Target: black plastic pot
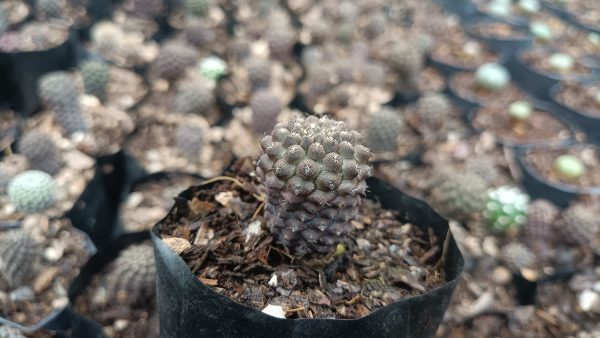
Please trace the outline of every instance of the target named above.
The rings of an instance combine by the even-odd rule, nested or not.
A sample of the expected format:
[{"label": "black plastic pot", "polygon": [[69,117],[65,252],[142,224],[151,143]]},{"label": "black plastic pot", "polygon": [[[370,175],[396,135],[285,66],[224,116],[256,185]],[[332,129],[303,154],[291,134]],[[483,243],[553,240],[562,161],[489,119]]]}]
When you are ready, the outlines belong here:
[{"label": "black plastic pot", "polygon": [[427,58],[427,63],[441,73],[445,77],[447,78],[456,73],[466,71],[474,71],[477,67],[463,67],[456,65],[450,64],[438,59],[436,59],[430,55]]},{"label": "black plastic pot", "polygon": [[558,5],[555,4],[550,1],[546,0],[543,0],[542,3],[544,9],[549,12],[553,15],[564,20],[569,20],[570,16],[568,12]]},{"label": "black plastic pot", "polygon": [[[187,337],[330,337],[416,337],[422,338],[434,336],[437,328],[440,323],[463,266],[463,259],[449,231],[448,223],[436,213],[424,202],[406,195],[377,178],[369,178],[367,182],[369,186],[367,197],[379,201],[383,208],[400,211],[402,220],[410,222],[423,228],[431,227],[440,240],[439,245],[444,247],[444,271],[448,282],[432,291],[422,295],[402,299],[361,318],[353,320],[311,319],[278,319],[265,314],[258,310],[239,304],[220,294],[200,282],[189,269],[181,257],[174,253],[160,238],[159,230],[165,219],[154,226],[152,238],[155,244],[155,252],[157,263],[158,304],[160,316],[161,336],[178,338]],[[187,207],[187,199],[191,198],[195,188],[201,187],[194,187],[182,192],[170,214]]]},{"label": "black plastic pot", "polygon": [[469,20],[464,27],[466,33],[470,36],[485,43],[490,49],[508,58],[512,57],[519,49],[526,47],[531,46],[533,42],[533,36],[527,31],[522,31],[526,36],[522,37],[506,38],[486,37],[474,31],[475,24],[492,22],[496,21],[488,18],[487,18],[481,19]]},{"label": "black plastic pot", "polygon": [[[528,93],[528,94],[541,100],[550,100],[549,90],[563,79],[561,76],[537,70],[523,61],[522,56],[529,48],[525,47],[517,51],[516,55],[507,66],[511,73],[516,84],[524,91]],[[584,78],[577,78],[578,80],[582,80]]]},{"label": "black plastic pot", "polygon": [[132,233],[122,234],[96,252],[81,269],[79,274],[73,281],[69,287],[68,292],[68,297],[70,302],[71,320],[70,330],[73,337],[92,337],[101,338],[105,337],[102,326],[96,322],[76,312],[72,305],[77,297],[85,292],[95,275],[101,272],[105,267],[119,256],[120,252],[133,244],[142,242],[150,238],[150,233],[147,231]]},{"label": "black plastic pot", "polygon": [[[574,137],[578,129],[555,108],[555,106],[550,103],[533,99],[529,99],[529,101],[535,109],[550,113],[556,119],[565,124],[571,133],[571,137],[570,138],[553,141],[548,141],[544,140],[530,143],[522,143],[512,139],[502,137],[502,135],[497,135],[496,140],[500,146],[511,147],[524,147],[529,148],[536,147],[559,146],[565,146],[574,144],[576,141]],[[477,107],[468,112],[467,121],[472,130],[479,133],[483,132],[484,130],[475,126],[474,122],[481,107]]]},{"label": "black plastic pot", "polygon": [[60,45],[50,49],[42,51],[26,52],[0,52],[0,95],[0,102],[8,102],[10,107],[23,116],[28,117],[38,110],[40,106],[40,100],[37,94],[37,81],[39,77],[49,72],[60,70],[66,70],[77,65],[81,47],[76,33],[71,31],[67,40]]},{"label": "black plastic pot", "polygon": [[443,8],[447,12],[459,16],[463,20],[467,20],[471,18],[476,15],[476,7],[471,0],[435,0],[435,4],[436,3]]},{"label": "black plastic pot", "polygon": [[563,116],[581,129],[586,135],[589,141],[595,143],[600,144],[600,117],[593,116],[585,112],[578,111],[564,104],[556,99],[558,94],[561,89],[561,84],[557,83],[551,88],[549,92],[550,99]]},{"label": "black plastic pot", "polygon": [[552,182],[539,175],[525,159],[525,154],[529,148],[524,147],[515,149],[514,155],[522,174],[522,183],[532,200],[539,199],[545,199],[562,208],[568,207],[570,202],[576,199],[581,195],[593,195],[600,196],[600,187],[586,188],[581,188],[557,182]]}]

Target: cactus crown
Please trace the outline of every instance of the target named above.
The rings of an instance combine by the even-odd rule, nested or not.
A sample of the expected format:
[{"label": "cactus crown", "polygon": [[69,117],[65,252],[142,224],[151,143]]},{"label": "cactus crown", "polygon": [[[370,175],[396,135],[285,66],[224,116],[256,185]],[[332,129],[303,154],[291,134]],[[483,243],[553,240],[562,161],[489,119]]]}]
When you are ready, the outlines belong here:
[{"label": "cactus crown", "polygon": [[554,169],[561,175],[569,179],[576,179],[582,176],[585,172],[585,166],[581,160],[575,156],[571,155],[561,155],[555,159],[554,165]]},{"label": "cactus crown", "polygon": [[51,176],[44,172],[36,170],[29,170],[14,177],[8,185],[7,192],[10,200],[17,210],[27,213],[36,213],[44,210],[53,204],[55,200],[55,182]]},{"label": "cactus crown", "polygon": [[529,196],[515,187],[503,186],[498,188],[488,191],[486,207],[483,215],[491,228],[496,231],[505,231],[510,229],[519,227],[526,222],[527,208],[529,200]]},{"label": "cactus crown", "polygon": [[384,108],[373,115],[369,123],[367,132],[369,145],[374,152],[381,152],[396,151],[397,139],[401,132],[404,123],[400,116],[393,110],[388,108]]},{"label": "cactus crown", "polygon": [[79,131],[84,131],[86,128],[86,124],[81,114],[81,108],[79,100],[79,92],[70,73],[62,71],[55,71],[47,74],[40,78],[38,85],[39,89],[39,93],[42,99],[53,112],[57,122],[62,126],[65,131],[69,134]]},{"label": "cactus crown", "polygon": [[528,119],[531,115],[533,111],[533,109],[530,103],[525,101],[516,101],[512,103],[511,103],[509,107],[509,113],[512,118],[519,120],[524,120]]},{"label": "cactus crown", "polygon": [[553,39],[553,35],[552,31],[548,25],[546,23],[538,21],[534,21],[530,23],[529,28],[530,32],[536,37],[536,39],[543,41],[549,41]]},{"label": "cactus crown", "polygon": [[137,304],[146,301],[154,295],[155,289],[156,270],[154,256],[154,251],[152,245],[146,244],[133,245],[122,251],[113,264],[111,269],[106,276],[106,285],[114,300],[121,303],[132,304]]},{"label": "cactus crown", "polygon": [[475,74],[475,80],[478,86],[484,89],[492,91],[496,91],[500,90],[504,88],[509,84],[510,80],[510,74],[507,69],[503,66],[499,64],[491,63],[481,65],[476,71]]},{"label": "cactus crown", "polygon": [[331,253],[351,230],[352,226],[350,222],[354,219],[366,188],[365,178],[370,175],[371,168],[368,163],[370,156],[369,150],[361,144],[362,137],[359,133],[348,128],[345,123],[332,120],[326,117],[317,118],[313,116],[305,117],[297,116],[287,123],[278,123],[271,134],[264,137],[261,141],[262,152],[257,163],[257,174],[262,179],[267,191],[267,203],[265,214],[269,228],[278,241],[300,256],[310,253]]},{"label": "cactus crown", "polygon": [[95,96],[102,100],[105,98],[106,93],[106,89],[109,79],[109,66],[105,62],[99,61],[90,60],[85,62],[81,65],[80,70],[83,80],[86,92],[87,93]]},{"label": "cactus crown", "polygon": [[566,54],[560,53],[552,54],[548,60],[549,65],[552,70],[560,73],[564,73],[570,71],[574,67],[575,61],[571,56]]},{"label": "cactus crown", "polygon": [[61,168],[61,156],[54,142],[51,137],[45,134],[36,132],[31,132],[24,135],[24,137],[19,141],[18,148],[19,152],[25,156],[29,162],[31,168],[45,172],[51,175],[55,175]]},{"label": "cactus crown", "polygon": [[22,230],[12,230],[5,233],[0,233],[0,290],[5,291],[9,291],[22,285],[30,282],[31,276],[35,266],[36,261],[39,256],[38,246],[32,239],[28,233]]}]

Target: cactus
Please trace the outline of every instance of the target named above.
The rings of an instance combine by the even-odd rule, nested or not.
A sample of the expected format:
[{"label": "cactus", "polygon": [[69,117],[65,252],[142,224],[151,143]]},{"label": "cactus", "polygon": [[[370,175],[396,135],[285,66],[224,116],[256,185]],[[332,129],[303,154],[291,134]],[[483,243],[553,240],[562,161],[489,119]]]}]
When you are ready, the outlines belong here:
[{"label": "cactus", "polygon": [[393,110],[389,108],[384,108],[372,116],[367,128],[368,146],[375,152],[391,152],[396,150],[397,144],[397,139],[401,132],[404,125],[403,121],[400,116]]},{"label": "cactus", "polygon": [[491,91],[497,91],[502,89],[506,87],[509,83],[511,78],[509,73],[507,69],[503,66],[498,64],[492,63],[482,64],[476,71],[475,74],[475,79],[477,86],[483,89]]},{"label": "cactus", "polygon": [[185,124],[182,124],[177,127],[175,135],[175,140],[177,149],[185,156],[193,160],[198,159],[202,151],[203,147],[204,135],[204,131],[202,128]]},{"label": "cactus", "polygon": [[498,17],[508,17],[512,14],[511,7],[511,3],[510,1],[498,0],[493,0],[487,7],[487,12],[492,15]]},{"label": "cactus", "polygon": [[332,84],[331,80],[334,75],[333,69],[326,64],[321,63],[311,67],[308,71],[307,79],[308,93],[307,93],[309,97],[315,97],[326,94],[331,88]]},{"label": "cactus", "polygon": [[384,14],[378,11],[378,12],[373,13],[368,17],[367,22],[364,28],[364,33],[366,37],[370,40],[372,40],[383,34],[385,31],[387,22]]},{"label": "cactus", "polygon": [[560,53],[556,53],[551,55],[548,61],[549,66],[551,70],[560,73],[565,73],[569,72],[573,68],[575,64],[575,60],[570,56],[566,54]]},{"label": "cactus", "polygon": [[45,134],[37,132],[31,132],[26,134],[18,143],[18,151],[26,157],[30,164],[30,168],[48,173],[50,175],[55,175],[61,169],[62,163],[61,156],[52,138]]},{"label": "cactus", "polygon": [[176,41],[171,41],[164,43],[152,65],[153,72],[159,77],[171,81],[175,80],[183,74],[186,68],[195,64],[199,56],[196,50],[187,44]]},{"label": "cactus", "polygon": [[80,69],[84,84],[86,93],[95,96],[101,100],[105,99],[107,86],[109,81],[109,73],[110,67],[103,61],[88,60],[81,64]]},{"label": "cactus", "polygon": [[206,78],[211,80],[216,81],[227,72],[227,64],[222,59],[212,56],[202,59],[199,64],[200,66],[200,71],[202,75]]},{"label": "cactus", "polygon": [[250,105],[252,112],[252,121],[251,125],[255,132],[260,135],[272,130],[276,123],[278,115],[279,115],[282,109],[282,104],[278,97],[265,90],[260,90],[254,93],[250,101]]},{"label": "cactus", "polygon": [[402,81],[412,88],[416,87],[419,74],[420,74],[424,66],[425,57],[422,50],[418,48],[414,45],[406,41],[399,41],[392,44],[388,53],[387,58],[390,65],[393,69],[397,71]]},{"label": "cactus", "polygon": [[37,261],[40,256],[40,251],[38,246],[26,231],[22,230],[12,230],[0,234],[0,290],[8,292],[20,286],[26,285],[30,284]]},{"label": "cactus", "polygon": [[555,159],[554,164],[554,169],[559,175],[568,180],[575,180],[581,177],[585,172],[585,166],[581,160],[575,156],[571,155],[561,155]]},{"label": "cactus", "polygon": [[185,22],[184,29],[184,34],[188,42],[193,45],[197,47],[203,47],[208,45],[213,42],[216,38],[216,34],[212,28],[205,22],[201,19],[191,17],[187,17]]},{"label": "cactus", "polygon": [[502,173],[498,164],[494,156],[473,156],[466,159],[464,168],[465,172],[471,173],[476,175],[488,182],[493,182],[497,181],[502,178]]},{"label": "cactus", "polygon": [[247,71],[249,80],[252,90],[256,90],[262,88],[269,87],[270,82],[271,78],[271,66],[270,61],[256,58],[251,58],[245,63],[245,67]]},{"label": "cactus", "polygon": [[537,259],[535,255],[526,245],[516,242],[512,242],[502,247],[501,252],[502,257],[510,268],[514,270],[519,271],[525,268],[531,269],[535,267],[537,263]]},{"label": "cactus", "polygon": [[289,58],[291,55],[293,47],[295,43],[295,37],[294,32],[290,29],[284,26],[285,27],[276,27],[269,31],[266,38],[269,46],[270,57],[274,59],[280,59],[280,60]]},{"label": "cactus", "polygon": [[173,111],[181,113],[190,114],[195,113],[193,114],[209,115],[209,113],[215,100],[214,91],[201,81],[194,81],[182,85],[177,91],[172,103],[172,107]]},{"label": "cactus", "polygon": [[528,15],[530,15],[536,13],[540,10],[541,6],[540,2],[537,0],[519,0],[517,3],[518,8],[524,13]]},{"label": "cactus", "polygon": [[211,1],[209,0],[184,0],[184,6],[187,14],[188,13],[197,16],[205,16],[208,11]]},{"label": "cactus", "polygon": [[511,103],[509,107],[509,114],[512,119],[519,121],[523,121],[528,119],[531,115],[533,111],[533,108],[529,102],[523,101],[516,101]]},{"label": "cactus", "polygon": [[536,39],[544,42],[548,42],[552,40],[554,36],[552,31],[548,25],[546,23],[538,21],[532,21],[529,25],[529,29],[531,33],[535,36]]},{"label": "cactus", "polygon": [[91,39],[95,47],[99,50],[106,53],[115,53],[119,51],[121,47],[124,35],[124,34],[120,26],[113,22],[109,21],[102,21],[93,25],[91,32]]},{"label": "cactus", "polygon": [[600,222],[598,218],[598,213],[593,209],[581,204],[574,204],[563,211],[558,221],[556,222],[557,228],[562,235],[567,239],[567,241],[573,244],[591,247],[597,247],[598,244],[596,239],[600,233]]},{"label": "cactus", "polygon": [[118,303],[134,305],[146,302],[154,296],[155,290],[156,271],[153,246],[149,244],[138,244],[129,247],[120,253],[119,257],[115,260],[110,269],[107,273],[105,282],[106,288],[109,292],[112,299]]},{"label": "cactus", "polygon": [[79,98],[79,93],[70,74],[66,72],[58,71],[49,73],[40,78],[39,83],[39,92],[42,99],[45,103],[53,112],[57,122],[61,125],[67,134],[71,134],[80,131],[86,131],[86,124],[82,116]]},{"label": "cactus", "polygon": [[365,180],[370,174],[371,168],[368,163],[370,156],[369,150],[361,144],[361,137],[359,133],[348,128],[345,123],[331,120],[326,117],[317,118],[312,116],[305,118],[298,116],[287,123],[278,123],[272,133],[261,140],[262,153],[257,164],[257,173],[267,190],[267,201],[265,216],[270,230],[279,242],[284,245],[295,254],[300,256],[310,253],[331,253],[352,229],[351,221],[356,217],[366,186]]},{"label": "cactus", "polygon": [[431,202],[434,206],[436,211],[440,212],[443,216],[451,218],[461,222],[466,222],[470,220],[477,214],[483,211],[485,207],[487,192],[488,187],[485,180],[474,174],[468,173],[461,174],[455,173],[447,173],[438,185],[434,187],[431,193]]},{"label": "cactus", "polygon": [[134,13],[140,16],[144,17],[153,18],[159,16],[163,12],[165,5],[163,0],[133,0],[133,9]]},{"label": "cactus", "polygon": [[56,188],[53,178],[45,172],[34,170],[30,170],[19,174],[12,179],[8,184],[7,191],[11,204],[19,211],[27,213],[35,213],[40,212],[51,206],[55,200],[55,192]]},{"label": "cactus", "polygon": [[427,92],[421,97],[417,103],[417,111],[421,121],[425,123],[428,126],[435,129],[439,129],[449,117],[452,112],[452,105],[449,99],[444,94],[433,92]]},{"label": "cactus", "polygon": [[66,2],[63,0],[37,0],[35,3],[35,11],[36,17],[42,20],[61,18],[66,8]]},{"label": "cactus", "polygon": [[552,235],[553,230],[552,227],[560,211],[554,204],[546,200],[540,199],[530,202],[527,208],[527,218],[524,230],[526,236],[533,240],[539,240],[546,241],[553,236]]},{"label": "cactus", "polygon": [[504,186],[488,191],[485,208],[483,215],[487,223],[494,231],[503,232],[510,229],[518,228],[526,222],[527,208],[529,200],[529,196],[525,194],[515,187]]},{"label": "cactus", "polygon": [[373,87],[381,87],[385,84],[387,73],[386,67],[381,64],[372,62],[368,62],[363,66],[362,71],[362,76],[366,85]]}]

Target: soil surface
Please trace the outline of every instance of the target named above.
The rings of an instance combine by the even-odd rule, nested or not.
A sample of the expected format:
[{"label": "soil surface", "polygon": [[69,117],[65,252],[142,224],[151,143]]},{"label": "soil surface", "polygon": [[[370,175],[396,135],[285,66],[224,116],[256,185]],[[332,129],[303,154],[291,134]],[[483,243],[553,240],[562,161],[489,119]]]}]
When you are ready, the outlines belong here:
[{"label": "soil surface", "polygon": [[566,82],[561,84],[561,89],[557,94],[557,101],[574,110],[582,114],[593,116],[600,119],[600,102],[598,102],[597,98],[600,93],[600,82],[588,85],[584,85],[577,83],[572,83]]},{"label": "soil surface", "polygon": [[552,54],[553,53],[542,49],[535,48],[524,52],[520,57],[523,62],[538,71],[544,73],[556,78],[567,79],[581,77],[591,75],[592,71],[591,69],[583,65],[579,59],[575,58],[573,68],[566,73],[560,73],[551,68],[549,61]]},{"label": "soil surface", "polygon": [[549,145],[568,139],[573,136],[567,125],[556,118],[549,112],[535,109],[530,117],[523,121],[518,121],[510,117],[507,107],[497,106],[479,108],[473,121],[473,126],[478,129],[486,130],[492,133],[506,144],[519,144],[542,143]]},{"label": "soil surface", "polygon": [[468,39],[466,35],[462,34],[460,35],[449,35],[447,39],[442,40],[435,48],[432,54],[432,58],[438,61],[454,66],[470,69],[474,69],[480,65],[487,63],[498,62],[498,56],[494,53],[486,48],[483,44],[474,40]]},{"label": "soil surface", "polygon": [[71,282],[79,273],[79,269],[87,260],[91,253],[92,248],[89,243],[87,237],[73,228],[67,219],[51,220],[43,216],[30,216],[22,222],[24,230],[28,232],[34,241],[38,243],[41,256],[34,266],[34,272],[31,279],[27,281],[20,287],[14,290],[0,290],[0,316],[25,326],[30,326],[45,318],[55,310],[64,308],[68,304],[67,290]]},{"label": "soil surface", "polygon": [[[567,148],[554,148],[532,149],[526,153],[525,159],[533,167],[534,171],[543,177],[553,182],[558,182],[585,188],[600,188],[600,151],[596,148],[592,146],[575,146]],[[585,164],[585,172],[583,176],[575,180],[564,178],[553,169],[554,162],[557,157],[566,154],[576,156]]]},{"label": "soil surface", "polygon": [[520,90],[515,84],[511,83],[504,88],[497,91],[492,91],[479,87],[475,81],[474,72],[462,72],[454,75],[450,80],[449,85],[453,91],[463,98],[477,103],[484,106],[492,105],[507,106],[514,101],[525,100],[525,93]]},{"label": "soil surface", "polygon": [[[285,248],[277,244],[265,227],[265,221],[262,215],[264,197],[255,193],[259,188],[254,180],[245,174],[236,178],[224,177],[209,188],[197,189],[194,198],[188,202],[190,209],[179,217],[169,219],[161,228],[161,235],[166,243],[185,241],[184,250],[178,250],[194,274],[206,285],[239,303],[261,310],[270,304],[283,306],[287,318],[359,318],[398,299],[428,291],[444,283],[443,277],[435,265],[439,257],[440,248],[432,245],[437,239],[430,233],[423,233],[416,225],[399,223],[395,212],[382,209],[377,203],[365,200],[361,207],[361,217],[354,222],[354,234],[332,254],[325,257],[305,257],[300,260],[290,255]],[[244,161],[245,168],[252,168],[250,161]],[[277,285],[272,281],[277,278]]]}]

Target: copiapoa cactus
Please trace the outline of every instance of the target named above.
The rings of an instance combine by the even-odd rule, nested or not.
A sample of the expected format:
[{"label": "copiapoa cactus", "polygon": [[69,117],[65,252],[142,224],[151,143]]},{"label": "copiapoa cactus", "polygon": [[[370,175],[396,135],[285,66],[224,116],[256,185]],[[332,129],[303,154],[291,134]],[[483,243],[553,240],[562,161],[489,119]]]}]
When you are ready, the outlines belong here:
[{"label": "copiapoa cactus", "polygon": [[81,113],[81,108],[79,100],[79,93],[76,87],[73,79],[70,73],[61,71],[47,73],[39,81],[39,93],[42,99],[45,103],[53,112],[57,122],[62,126],[66,133],[71,134],[80,131],[86,131],[86,124]]},{"label": "copiapoa cactus", "polygon": [[36,170],[29,170],[18,175],[13,178],[8,185],[7,191],[11,204],[19,211],[27,213],[36,213],[44,210],[52,205],[55,200],[56,189],[54,181],[51,176],[44,172]]},{"label": "copiapoa cactus", "polygon": [[397,146],[397,137],[401,134],[404,123],[399,114],[397,114],[392,108],[383,108],[372,116],[369,122],[367,131],[368,143],[369,147],[375,152],[391,152],[396,150]]},{"label": "copiapoa cactus", "polygon": [[133,305],[147,302],[154,296],[155,292],[156,269],[155,265],[154,252],[152,245],[146,244],[133,245],[121,252],[119,256],[112,265],[106,276],[106,288],[114,301],[124,304],[129,304]]},{"label": "copiapoa cactus", "polygon": [[61,169],[62,163],[61,156],[54,142],[51,137],[45,134],[37,132],[31,132],[26,134],[25,134],[18,144],[18,151],[26,157],[32,169],[39,170],[47,173],[50,175],[55,175]]},{"label": "copiapoa cactus", "polygon": [[35,265],[39,257],[40,252],[38,246],[26,231],[22,230],[11,230],[0,234],[0,290],[8,292],[22,285],[30,283]]},{"label": "copiapoa cactus", "polygon": [[105,99],[106,91],[109,79],[109,72],[110,68],[104,61],[89,60],[81,63],[80,70],[84,84],[86,93],[95,96],[101,100]]},{"label": "copiapoa cactus", "polygon": [[211,56],[201,60],[199,63],[200,73],[206,78],[211,80],[216,81],[227,72],[227,65],[225,61],[215,56]]},{"label": "copiapoa cactus", "polygon": [[511,229],[518,228],[526,222],[527,208],[529,200],[529,196],[515,187],[503,186],[498,188],[492,189],[488,192],[485,208],[483,215],[490,227],[495,231],[502,232]]},{"label": "copiapoa cactus", "polygon": [[488,186],[485,180],[475,174],[467,173],[462,174],[456,173],[447,173],[442,176],[440,183],[433,188],[431,194],[431,201],[434,206],[443,216],[451,218],[461,222],[466,222],[470,220],[477,214],[485,210],[486,196]]},{"label": "copiapoa cactus", "polygon": [[581,160],[575,156],[571,155],[561,155],[556,158],[554,162],[554,170],[562,177],[568,180],[575,180],[581,177],[585,172],[585,166]]},{"label": "copiapoa cactus", "polygon": [[332,253],[336,247],[352,229],[351,221],[356,217],[366,186],[365,180],[370,174],[371,168],[369,164],[370,152],[362,143],[362,138],[359,133],[348,128],[345,123],[332,120],[326,117],[305,117],[297,116],[287,123],[278,123],[270,135],[265,136],[261,141],[262,152],[257,163],[257,173],[267,190],[267,201],[265,216],[270,230],[278,241],[295,254],[300,256],[311,253]]},{"label": "copiapoa cactus", "polygon": [[511,78],[509,73],[507,69],[503,66],[499,64],[491,63],[487,63],[482,65],[476,70],[475,75],[475,79],[477,86],[486,90],[495,91],[501,90],[506,87],[509,83]]},{"label": "copiapoa cactus", "polygon": [[273,129],[277,121],[277,118],[282,109],[282,104],[278,97],[265,90],[260,90],[254,93],[250,101],[250,105],[252,112],[252,121],[251,126],[257,134],[261,135]]},{"label": "copiapoa cactus", "polygon": [[549,56],[548,63],[551,70],[560,73],[565,73],[569,72],[573,68],[575,64],[575,60],[569,55],[562,53],[556,53]]},{"label": "copiapoa cactus", "polygon": [[509,107],[509,114],[511,118],[517,121],[522,121],[526,120],[531,116],[533,112],[533,108],[531,104],[525,101],[516,101],[511,103]]}]

